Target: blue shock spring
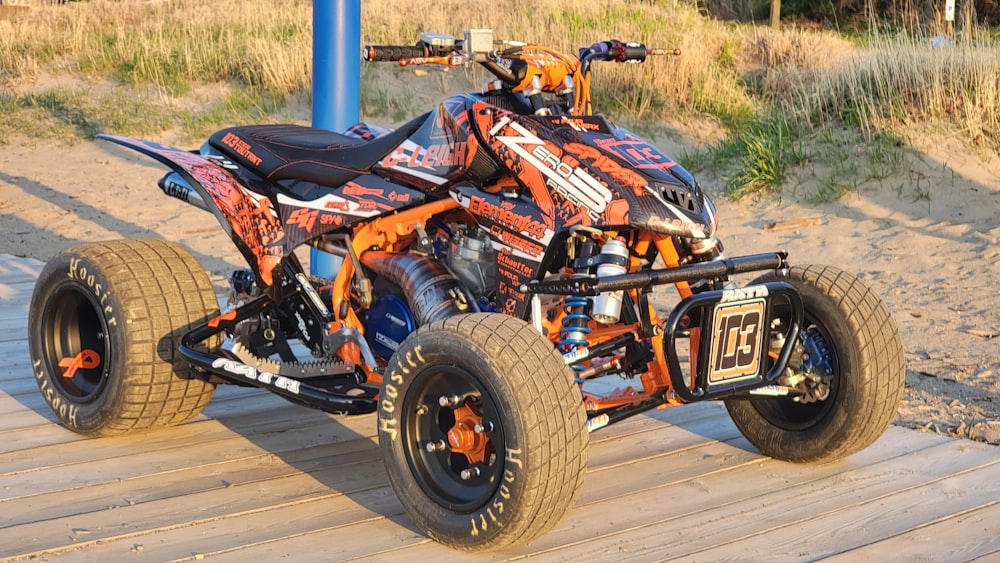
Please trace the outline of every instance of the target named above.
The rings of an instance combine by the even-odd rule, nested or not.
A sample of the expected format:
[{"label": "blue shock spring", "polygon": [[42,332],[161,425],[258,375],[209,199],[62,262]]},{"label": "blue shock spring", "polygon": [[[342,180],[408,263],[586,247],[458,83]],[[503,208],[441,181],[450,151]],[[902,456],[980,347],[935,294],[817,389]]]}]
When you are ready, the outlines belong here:
[{"label": "blue shock spring", "polygon": [[[576,296],[569,296],[565,298],[564,310],[566,314],[562,320],[562,326],[560,333],[559,349],[563,352],[569,352],[579,347],[589,347],[589,342],[586,337],[592,332],[589,325],[591,318],[589,311],[592,306],[592,300],[586,297]],[[581,371],[585,369],[584,365],[577,364],[572,366],[574,370]]]}]

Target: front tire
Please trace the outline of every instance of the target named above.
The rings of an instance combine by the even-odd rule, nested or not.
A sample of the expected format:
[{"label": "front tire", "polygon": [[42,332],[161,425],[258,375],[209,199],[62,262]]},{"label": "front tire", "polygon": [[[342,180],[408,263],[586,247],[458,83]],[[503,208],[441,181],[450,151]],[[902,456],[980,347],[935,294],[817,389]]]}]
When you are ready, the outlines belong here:
[{"label": "front tire", "polygon": [[186,330],[219,314],[219,305],[210,281],[196,260],[179,245],[160,240],[122,240],[72,247],[49,261],[39,276],[31,299],[29,321],[29,346],[37,384],[52,411],[63,425],[83,435],[107,436],[177,424],[197,415],[213,397],[214,385],[192,378],[191,368],[177,352],[177,341]]},{"label": "front tire", "polygon": [[525,322],[499,314],[459,315],[422,327],[408,337],[392,357],[383,382],[379,404],[379,443],[391,485],[408,514],[428,536],[452,548],[464,550],[496,550],[524,543],[548,531],[565,515],[577,497],[587,466],[586,412],[572,373],[550,343]]},{"label": "front tire", "polygon": [[853,275],[829,266],[792,267],[787,273],[773,272],[753,282],[784,281],[795,287],[803,298],[804,322],[802,327],[803,361],[805,366],[830,377],[827,398],[811,402],[796,402],[786,397],[725,400],[725,404],[732,419],[743,435],[766,455],[787,461],[820,463],[838,460],[865,448],[880,437],[895,417],[897,405],[902,395],[905,373],[903,350],[897,328],[888,310],[876,294]]}]

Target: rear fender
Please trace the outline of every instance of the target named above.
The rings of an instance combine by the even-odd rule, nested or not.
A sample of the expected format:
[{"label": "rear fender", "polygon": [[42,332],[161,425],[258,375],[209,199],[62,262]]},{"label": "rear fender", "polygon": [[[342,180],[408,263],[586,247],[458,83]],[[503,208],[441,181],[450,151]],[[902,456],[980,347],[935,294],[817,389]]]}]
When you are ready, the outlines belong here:
[{"label": "rear fender", "polygon": [[244,189],[221,167],[209,160],[187,151],[139,139],[101,134],[97,137],[134,150],[155,159],[178,173],[201,198],[233,241],[255,273],[258,280],[271,291],[274,285],[273,273],[279,266],[285,252],[285,235],[284,230],[268,198],[255,195]]}]

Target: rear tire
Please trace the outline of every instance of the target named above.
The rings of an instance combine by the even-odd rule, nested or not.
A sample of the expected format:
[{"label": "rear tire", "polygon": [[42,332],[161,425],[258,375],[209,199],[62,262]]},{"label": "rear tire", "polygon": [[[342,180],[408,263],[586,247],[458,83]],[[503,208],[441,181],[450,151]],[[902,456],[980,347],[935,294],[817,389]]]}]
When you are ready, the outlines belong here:
[{"label": "rear tire", "polygon": [[201,412],[213,395],[214,385],[193,378],[191,368],[176,351],[181,334],[219,313],[218,302],[208,276],[188,252],[176,244],[160,240],[123,240],[71,247],[48,262],[37,280],[30,307],[29,344],[36,380],[48,405],[61,423],[75,432],[88,435],[109,436],[181,423]]},{"label": "rear tire", "polygon": [[422,327],[408,337],[391,359],[382,386],[379,405],[379,441],[390,482],[407,513],[428,536],[452,548],[464,550],[497,550],[526,542],[548,531],[565,515],[577,497],[586,470],[588,438],[584,405],[572,374],[550,342],[521,320],[498,314],[459,315]]},{"label": "rear tire", "polygon": [[764,276],[754,282],[783,281],[795,286],[802,298],[804,307],[803,338],[809,339],[813,358],[806,361],[833,375],[828,398],[810,403],[797,403],[786,397],[743,399],[730,399],[725,402],[728,412],[743,435],[766,455],[787,461],[820,463],[834,461],[860,451],[881,436],[895,417],[897,405],[902,395],[905,373],[903,349],[896,325],[884,304],[865,284],[852,275],[833,267],[823,266],[794,267],[785,274],[776,272]]}]

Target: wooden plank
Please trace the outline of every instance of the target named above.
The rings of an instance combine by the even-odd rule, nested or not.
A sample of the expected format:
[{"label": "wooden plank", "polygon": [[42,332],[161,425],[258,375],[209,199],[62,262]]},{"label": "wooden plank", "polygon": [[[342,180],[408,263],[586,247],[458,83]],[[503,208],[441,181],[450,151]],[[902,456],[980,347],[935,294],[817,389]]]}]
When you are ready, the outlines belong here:
[{"label": "wooden plank", "polygon": [[22,496],[3,501],[2,506],[17,518],[17,523],[28,523],[102,510],[106,508],[165,499],[233,485],[272,480],[297,474],[329,471],[337,467],[379,460],[374,438],[355,438],[328,444],[275,453],[269,452],[253,455],[216,460],[204,463],[191,462],[167,471],[153,472],[122,480],[109,480],[102,483],[70,490],[52,490],[29,496]]},{"label": "wooden plank", "polygon": [[1,325],[4,329],[0,334],[0,343],[10,343],[23,342],[27,351],[27,321],[25,317],[21,317],[22,320],[16,318],[8,323]]},{"label": "wooden plank", "polygon": [[[508,560],[507,554],[496,554],[454,551],[425,537],[405,514],[390,514],[341,526],[331,527],[263,543],[254,543],[244,547],[211,552],[211,559],[220,563],[246,561],[248,557],[263,560],[277,560],[293,553],[296,563],[322,563],[330,561],[350,561],[355,560],[376,561],[451,561],[460,559],[474,563]],[[357,538],[365,538],[360,543]]]},{"label": "wooden plank", "polygon": [[[37,481],[42,479],[42,471],[74,465],[74,479],[86,479],[89,474],[86,465],[113,459],[128,459],[138,451],[144,452],[143,464],[148,464],[149,459],[160,459],[160,453],[196,444],[223,449],[250,436],[264,447],[271,447],[273,440],[267,436],[277,435],[279,439],[272,446],[282,448],[281,437],[290,435],[316,445],[342,437],[339,432],[347,431],[366,437],[374,435],[375,424],[373,416],[333,421],[322,413],[304,410],[290,404],[287,409],[269,411],[266,417],[254,416],[247,419],[241,429],[242,435],[235,433],[233,428],[220,421],[210,419],[145,433],[106,439],[96,439],[9,451],[3,454],[9,461],[5,462],[0,476],[17,481],[25,480],[22,491],[44,486]],[[118,472],[118,479],[127,471],[133,473],[139,469],[137,459]],[[0,499],[5,496],[0,490]]]},{"label": "wooden plank", "polygon": [[22,279],[7,279],[5,274],[0,271],[0,279],[4,280],[0,285],[0,313],[8,308],[22,309],[26,311],[35,285],[35,279],[26,277]]},{"label": "wooden plank", "polygon": [[[0,452],[24,449],[35,446],[59,443],[63,441],[52,435],[46,437],[36,434],[49,432],[49,426],[59,426],[57,421],[40,393],[13,398],[0,393]],[[201,416],[193,418],[190,422],[211,418],[226,417],[233,417],[251,412],[266,411],[271,408],[288,406],[290,403],[263,391],[255,391],[256,396],[234,396],[227,391],[237,389],[242,393],[250,390],[231,386],[218,387],[212,401]],[[22,442],[17,446],[5,437],[18,436],[10,440],[26,439],[28,443]],[[29,432],[17,434],[18,430],[28,430]]]},{"label": "wooden plank", "polygon": [[[708,475],[679,489],[675,487],[648,492],[626,504],[632,510],[616,511],[598,505],[590,516],[595,522],[614,514],[612,525],[591,525],[587,531],[598,534],[598,540],[588,539],[568,548],[560,548],[559,555],[572,559],[599,549],[621,551],[625,560],[665,556],[702,558],[703,550],[728,546],[761,530],[773,528],[778,531],[795,529],[819,513],[824,514],[865,501],[881,498],[899,489],[921,486],[930,480],[947,478],[959,467],[972,467],[998,461],[997,453],[989,448],[965,450],[965,440],[935,440],[931,436],[893,427],[878,443],[841,462],[816,466],[790,464],[768,459],[743,473]],[[831,533],[827,528],[813,530],[817,536]],[[663,517],[661,507],[670,507],[671,516]],[[727,553],[742,553],[741,549],[730,549]]]},{"label": "wooden plank", "polygon": [[[952,516],[982,505],[1000,501],[1000,460],[994,458],[992,462],[947,476],[929,478],[926,482],[898,487],[872,498],[866,498],[852,491],[859,498],[852,505],[831,507],[824,505],[824,511],[807,516],[796,510],[780,515],[783,522],[780,526],[773,525],[738,540],[739,551],[755,559],[781,560],[791,556],[802,558],[816,559],[866,544],[872,537],[889,537],[905,531],[918,524]],[[685,558],[694,557],[714,560],[732,553],[733,543],[715,545],[710,549],[686,553]]]},{"label": "wooden plank", "polygon": [[[293,416],[296,412],[306,416],[329,417],[323,413],[295,405],[264,391],[230,386],[220,386],[216,391],[216,395],[202,414],[192,419],[187,424],[215,418],[237,432],[248,432],[252,425],[275,418],[281,412],[288,411],[286,416]],[[0,456],[42,447],[77,441],[85,438],[71,432],[56,424],[7,429],[0,432]],[[0,398],[0,412],[17,406],[17,400],[31,405],[44,416],[50,411],[39,393],[15,399]],[[146,438],[157,433],[170,432],[172,429],[162,429],[142,434]],[[16,418],[18,411],[15,407],[11,414]]]},{"label": "wooden plank", "polygon": [[847,563],[860,560],[875,561],[897,560],[902,561],[968,561],[1000,554],[1000,501],[992,501],[964,512],[923,523],[904,532],[833,555],[824,561]]},{"label": "wooden plank", "polygon": [[[16,397],[11,396],[4,391],[4,383],[0,382],[0,414],[13,414],[25,410],[48,411],[48,408],[41,394],[37,389],[37,384],[34,393],[23,394]],[[270,396],[274,398],[274,404],[288,403],[264,391],[260,391],[255,389],[230,385],[221,385],[217,387],[212,401],[206,409],[207,413],[229,398],[233,392],[244,393],[257,393],[262,401],[268,401]]]},{"label": "wooden plank", "polygon": [[37,278],[41,271],[44,267],[45,263],[37,259],[24,257],[19,257],[8,254],[0,254],[0,274],[6,280],[12,281],[33,280]]},{"label": "wooden plank", "polygon": [[39,393],[39,389],[33,377],[22,377],[4,381],[0,385],[0,392],[15,398],[27,395]]},{"label": "wooden plank", "polygon": [[738,431],[728,418],[722,418],[712,409],[691,408],[687,414],[693,415],[675,425],[661,424],[650,428],[640,433],[632,433],[591,444],[588,467],[591,471],[602,469],[610,469],[626,463],[633,463],[644,457],[656,457],[682,449],[709,443],[731,440],[740,436]]},{"label": "wooden plank", "polygon": [[[321,529],[329,530],[362,524],[355,529],[354,543],[368,544],[365,524],[389,516],[400,516],[404,511],[395,496],[387,486],[366,489],[360,489],[343,494],[320,495],[259,510],[249,510],[220,519],[206,518],[165,527],[138,535],[130,534],[97,542],[88,541],[83,552],[79,551],[78,546],[66,544],[64,552],[57,551],[61,560],[111,561],[124,559],[141,545],[143,559],[161,561],[193,559],[227,554],[238,557],[246,557],[246,547],[262,547],[289,537],[300,537],[312,530]],[[323,557],[327,561],[338,559],[339,548],[332,544],[313,544],[307,551],[308,557]],[[381,464],[374,464],[364,480],[385,481],[385,476]],[[294,561],[301,561],[300,554],[295,554]],[[356,542],[363,536],[366,542]]]},{"label": "wooden plank", "polygon": [[[412,558],[411,548],[418,545],[421,556],[415,559],[437,560],[453,558],[456,553],[429,540],[413,528],[413,524],[400,510],[389,513],[381,513],[381,517],[346,526],[328,527],[313,524],[313,529],[301,528],[288,534],[286,538],[271,538],[244,546],[217,546],[211,551],[198,551],[216,556],[223,555],[222,560],[251,557],[273,558],[278,554],[296,553],[296,560],[313,561],[358,557],[367,558],[382,551],[404,548],[400,551],[392,551],[390,559]],[[738,449],[745,457],[721,455],[716,450],[734,450],[733,446],[709,440],[702,448],[685,448],[666,460],[649,457],[632,465],[619,466],[607,475],[617,481],[626,482],[642,479],[658,480],[671,478],[671,473],[678,478],[691,478],[705,472],[705,463],[720,463],[734,466],[743,465],[750,459],[756,461],[760,455]],[[584,488],[605,489],[609,479],[588,480]],[[474,561],[494,559],[463,554],[463,558],[470,558]],[[662,427],[661,435],[676,432],[676,428]],[[365,537],[364,544],[350,540],[358,537]],[[611,490],[606,494],[616,498],[619,491]],[[305,546],[330,546],[317,549]],[[661,473],[650,476],[651,471]],[[197,538],[204,534],[194,533]]]},{"label": "wooden plank", "polygon": [[[284,524],[276,524],[279,522],[283,522],[286,518],[277,516],[268,516],[264,515],[262,521],[266,526],[258,530],[254,537],[266,537],[273,538],[272,534],[284,529]],[[164,542],[156,538],[148,539],[130,533],[127,538],[122,538],[111,543],[119,546],[124,545],[133,546],[135,541],[147,546],[152,545],[160,545]],[[387,487],[387,483],[383,477],[378,485],[383,489],[376,494],[380,497],[388,497],[392,499],[394,510],[394,515],[398,515],[402,514],[402,510],[396,502],[391,492]],[[687,455],[695,463],[702,461],[713,456],[704,452],[694,452],[689,449]],[[659,440],[653,440],[654,442],[658,441],[664,443],[670,442],[670,440],[664,440],[662,434],[668,434],[677,430],[659,421],[659,432],[661,435]],[[676,461],[665,465],[666,468],[673,468],[679,471],[681,467],[686,467],[690,468],[691,464],[677,463]],[[212,546],[208,544],[203,544],[207,546],[199,549],[203,551],[207,551],[220,549],[225,550],[233,546]],[[693,438],[708,442],[709,446],[716,446],[715,440],[709,438],[699,437],[694,433],[688,434]],[[236,529],[245,530],[252,524],[240,522],[235,522],[230,525]],[[187,534],[196,537],[209,537],[204,533],[198,532],[196,529],[189,529]],[[214,527],[220,526],[219,520],[224,517],[216,517],[205,524]],[[325,520],[320,520],[313,525],[322,525],[322,527],[328,527],[330,523]],[[377,452],[373,449],[371,453],[373,457],[372,460],[378,465],[380,471],[380,464],[377,464]],[[75,506],[80,505],[82,501],[74,495],[72,504]],[[100,545],[109,545],[107,539],[102,534]],[[160,551],[156,551],[156,558],[160,559],[167,556],[166,554],[161,554]],[[89,501],[92,505],[95,501],[99,504],[98,508],[104,508],[99,499],[96,501],[92,499]],[[228,470],[220,474],[228,480],[230,475]],[[117,482],[105,484],[106,487],[112,487],[119,486]],[[86,521],[95,521],[94,517],[87,515]],[[78,538],[78,540],[74,545],[79,547],[79,541],[84,540],[89,538]],[[617,445],[608,443],[609,448],[618,449]],[[232,534],[223,534],[222,538],[231,538]],[[28,532],[24,530],[20,530],[15,533],[15,535]],[[161,531],[154,530],[154,534],[157,538]],[[239,546],[246,539],[241,538],[239,543],[234,545]],[[196,524],[188,524],[184,527],[190,528]],[[238,514],[233,517],[242,518],[243,515]],[[136,484],[132,484],[129,488],[135,488]],[[166,531],[172,533],[173,527]],[[6,539],[0,534],[0,540]],[[287,533],[295,534],[294,530]],[[88,548],[88,554],[93,550]],[[325,510],[333,510],[331,507]],[[92,531],[92,535],[98,533]],[[172,557],[176,554],[168,554]],[[648,449],[645,453],[649,454]],[[299,463],[294,464],[298,467]],[[116,518],[120,516],[116,514]],[[692,469],[685,469],[689,471]],[[97,553],[104,553],[102,551]],[[339,512],[339,508],[336,512]]]},{"label": "wooden plank", "polygon": [[[334,498],[383,485],[385,478],[379,471],[376,445],[369,440],[357,456],[368,458],[359,460],[348,456],[337,456],[338,465],[311,473],[299,472],[277,478],[241,483],[222,484],[210,490],[130,505],[41,521],[23,523],[0,528],[0,554],[24,556],[39,555],[48,552],[91,546],[111,540],[136,537],[144,534],[228,518],[247,513],[272,510],[286,506],[297,506],[307,502]],[[128,488],[123,486],[118,494],[127,494]],[[67,530],[78,530],[82,532],[67,534]]]},{"label": "wooden plank", "polygon": [[[19,378],[33,379],[33,372],[29,355],[26,328],[22,329],[17,339],[8,341],[0,341],[0,356],[3,360],[3,364],[0,368],[0,381]],[[12,329],[4,325],[4,332],[9,333]]]},{"label": "wooden plank", "polygon": [[27,303],[13,306],[4,304],[4,302],[0,301],[0,325],[3,329],[2,337],[4,342],[15,341],[19,338],[26,338],[28,325],[28,308]]},{"label": "wooden plank", "polygon": [[57,420],[48,408],[42,405],[37,409],[24,408],[22,404],[23,408],[11,413],[0,414],[0,445],[5,443],[3,439],[5,434],[13,431],[24,430],[31,432],[38,430],[44,431],[48,427],[52,425],[58,424]]},{"label": "wooden plank", "polygon": [[658,430],[665,425],[682,426],[689,421],[706,417],[726,417],[725,410],[721,404],[710,402],[683,406],[683,408],[674,408],[654,409],[627,419],[599,430],[590,434],[590,444],[596,444],[625,437],[634,436],[650,430]]}]

